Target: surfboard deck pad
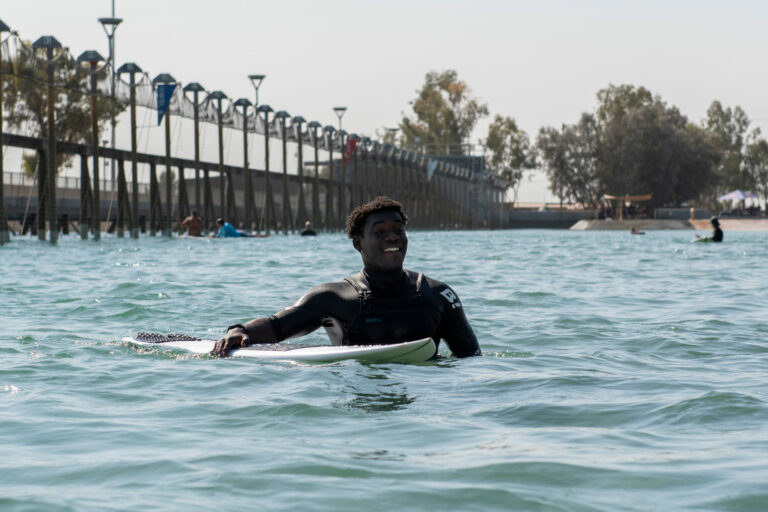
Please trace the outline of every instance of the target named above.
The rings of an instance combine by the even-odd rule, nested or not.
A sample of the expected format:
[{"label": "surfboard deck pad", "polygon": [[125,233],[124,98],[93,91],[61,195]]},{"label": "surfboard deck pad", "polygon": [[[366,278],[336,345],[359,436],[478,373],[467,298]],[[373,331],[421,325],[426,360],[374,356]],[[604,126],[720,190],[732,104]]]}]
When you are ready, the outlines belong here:
[{"label": "surfboard deck pad", "polygon": [[[427,361],[436,354],[436,346],[431,337],[407,342],[377,345],[338,346],[332,345],[313,345],[282,343],[256,344],[230,351],[229,357],[247,357],[265,360],[331,362],[351,359],[360,361],[382,363],[415,363]],[[125,337],[122,341],[136,345],[180,350],[200,354],[211,353],[217,340],[207,340],[184,334],[177,333],[167,334],[139,332],[135,337]]]}]

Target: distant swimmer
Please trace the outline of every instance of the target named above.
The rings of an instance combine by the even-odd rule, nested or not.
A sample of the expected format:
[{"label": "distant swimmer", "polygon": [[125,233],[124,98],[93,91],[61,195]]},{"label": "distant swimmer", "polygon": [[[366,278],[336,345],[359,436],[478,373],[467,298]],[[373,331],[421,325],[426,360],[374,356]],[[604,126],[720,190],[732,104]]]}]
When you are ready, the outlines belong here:
[{"label": "distant swimmer", "polygon": [[354,248],[360,253],[364,266],[361,271],[340,281],[323,284],[312,289],[292,305],[272,315],[228,327],[226,335],[217,341],[212,353],[222,357],[232,349],[260,343],[273,343],[308,334],[323,326],[334,345],[361,345],[392,344],[431,337],[437,343],[443,339],[456,357],[481,356],[481,350],[456,292],[444,283],[403,268],[408,243],[405,228],[408,219],[400,203],[387,197],[380,197],[357,207],[347,217],[346,230]]},{"label": "distant swimmer", "polygon": [[222,218],[218,218],[216,222],[219,227],[218,231],[215,235],[211,235],[212,238],[247,237],[252,237],[253,235],[241,230],[237,229],[228,222],[224,222]]},{"label": "distant swimmer", "polygon": [[304,230],[299,234],[302,236],[316,236],[316,232],[312,229],[311,224],[311,223],[308,219],[305,223]]},{"label": "distant swimmer", "polygon": [[719,220],[715,215],[709,220],[713,228],[713,233],[711,237],[700,237],[697,233],[695,242],[723,242],[723,232],[720,226]]},{"label": "distant swimmer", "polygon": [[633,226],[631,229],[630,233],[633,235],[643,235],[646,233],[643,231],[641,231],[637,229],[637,228]]},{"label": "distant swimmer", "polygon": [[187,228],[186,236],[191,237],[200,237],[202,233],[202,222],[197,210],[193,209],[188,217],[181,221],[180,225]]}]

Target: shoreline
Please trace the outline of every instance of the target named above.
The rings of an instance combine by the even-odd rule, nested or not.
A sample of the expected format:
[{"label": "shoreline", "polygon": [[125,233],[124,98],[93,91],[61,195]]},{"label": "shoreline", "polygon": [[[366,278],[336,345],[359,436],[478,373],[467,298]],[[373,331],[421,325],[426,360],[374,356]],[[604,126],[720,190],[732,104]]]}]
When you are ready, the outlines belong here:
[{"label": "shoreline", "polygon": [[[580,220],[571,226],[569,230],[580,230],[629,231],[633,227],[643,231],[668,230],[711,230],[711,225],[709,219],[686,220],[666,219],[654,219],[616,220],[593,220]],[[720,224],[723,231],[768,231],[768,218],[759,218],[748,219],[742,218],[720,218]]]}]

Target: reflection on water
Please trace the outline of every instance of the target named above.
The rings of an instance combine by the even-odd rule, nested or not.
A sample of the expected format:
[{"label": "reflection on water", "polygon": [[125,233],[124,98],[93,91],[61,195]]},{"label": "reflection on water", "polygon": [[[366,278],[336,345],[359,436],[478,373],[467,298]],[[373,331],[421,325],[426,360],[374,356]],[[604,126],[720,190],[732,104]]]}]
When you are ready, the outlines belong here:
[{"label": "reflection on water", "polygon": [[354,452],[351,457],[355,459],[366,460],[391,461],[397,462],[405,460],[407,455],[391,453],[389,450],[373,450],[375,451],[363,452]]},{"label": "reflection on water", "polygon": [[[370,367],[365,367],[355,373],[356,378],[352,379],[347,376],[338,375],[346,382],[340,391],[344,397],[334,402],[332,406],[342,409],[356,409],[365,412],[382,412],[402,410],[411,404],[415,402],[415,397],[409,396],[406,385],[401,382],[393,382],[385,368],[377,369]],[[351,379],[354,383],[350,383]]]}]

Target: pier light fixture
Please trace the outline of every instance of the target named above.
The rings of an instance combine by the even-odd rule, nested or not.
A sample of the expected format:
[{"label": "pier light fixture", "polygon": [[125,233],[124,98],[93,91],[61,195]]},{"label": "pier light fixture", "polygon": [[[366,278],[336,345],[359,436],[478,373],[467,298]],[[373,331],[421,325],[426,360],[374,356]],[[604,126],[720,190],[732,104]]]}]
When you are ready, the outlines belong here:
[{"label": "pier light fixture", "polygon": [[254,106],[258,106],[259,102],[258,101],[258,90],[266,75],[262,74],[252,74],[247,76],[252,84],[255,90],[255,99]]}]

